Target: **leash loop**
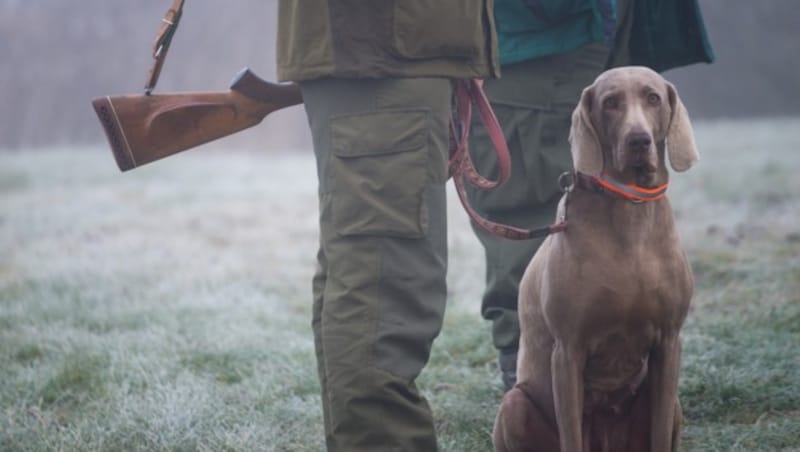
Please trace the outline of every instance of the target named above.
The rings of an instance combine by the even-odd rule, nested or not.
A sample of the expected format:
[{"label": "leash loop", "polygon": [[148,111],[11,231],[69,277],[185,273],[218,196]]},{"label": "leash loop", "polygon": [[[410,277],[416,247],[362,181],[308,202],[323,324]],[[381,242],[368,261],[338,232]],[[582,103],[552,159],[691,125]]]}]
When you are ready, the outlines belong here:
[{"label": "leash loop", "polygon": [[[483,80],[473,79],[467,80],[458,80],[454,82],[454,91],[456,114],[455,121],[451,121],[451,138],[458,137],[453,143],[457,146],[451,152],[451,158],[449,163],[450,175],[463,174],[472,185],[483,190],[494,189],[504,184],[510,178],[511,164],[509,150],[498,121],[482,88]],[[470,155],[468,145],[468,139],[471,129],[472,106],[477,107],[481,119],[489,135],[498,162],[499,174],[497,180],[490,180],[480,174],[475,168]],[[460,134],[456,133],[456,121]]]},{"label": "leash loop", "polygon": [[[519,228],[491,221],[479,215],[469,203],[464,183],[464,179],[477,188],[485,190],[499,187],[509,179],[511,170],[511,161],[508,146],[499,123],[483,90],[483,81],[476,79],[454,81],[455,116],[450,125],[451,147],[451,155],[449,163],[450,174],[453,178],[455,187],[460,200],[468,215],[476,224],[490,234],[514,240],[524,240],[542,237],[566,230],[566,221],[544,227],[532,229]],[[469,154],[468,144],[473,104],[477,109],[489,137],[497,159],[499,174],[496,180],[490,180],[483,176],[476,170]]]}]

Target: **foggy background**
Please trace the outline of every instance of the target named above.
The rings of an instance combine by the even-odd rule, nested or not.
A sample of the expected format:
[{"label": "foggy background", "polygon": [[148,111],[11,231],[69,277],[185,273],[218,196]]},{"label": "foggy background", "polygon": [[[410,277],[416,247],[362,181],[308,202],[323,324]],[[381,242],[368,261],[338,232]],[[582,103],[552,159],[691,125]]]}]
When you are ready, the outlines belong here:
[{"label": "foggy background", "polygon": [[[151,63],[151,47],[162,17],[172,1],[168,0],[0,0],[0,149],[10,149],[84,145],[104,145],[105,138],[89,102],[95,96],[141,92]],[[693,119],[800,115],[800,3],[796,0],[700,0],[716,59],[713,65],[699,65],[668,71],[665,75],[677,85]],[[156,91],[226,90],[233,76],[246,65],[264,79],[275,80],[275,32],[276,0],[189,0]],[[262,150],[310,148],[306,120],[300,106],[272,114],[260,125],[211,145]]]}]

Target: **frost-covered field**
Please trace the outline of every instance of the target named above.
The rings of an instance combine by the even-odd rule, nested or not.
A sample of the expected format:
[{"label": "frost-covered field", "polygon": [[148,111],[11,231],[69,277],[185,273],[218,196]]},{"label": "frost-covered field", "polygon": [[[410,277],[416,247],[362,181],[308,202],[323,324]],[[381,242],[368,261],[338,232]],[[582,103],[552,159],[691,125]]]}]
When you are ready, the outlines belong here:
[{"label": "frost-covered field", "polygon": [[[0,154],[0,450],[226,450],[315,451],[324,449],[310,326],[310,283],[317,243],[315,166],[310,152],[275,155],[253,152],[191,151],[121,175],[106,149],[58,149]],[[700,123],[695,126],[702,162],[688,173],[673,175],[670,197],[698,280],[694,306],[684,333],[684,366],[680,390],[687,421],[683,436],[685,450],[793,450],[800,446],[800,119]],[[483,272],[482,254],[455,196],[450,199],[450,299],[444,329],[420,382],[435,411],[442,451],[489,451],[490,431],[501,390],[487,325],[478,314]]]}]

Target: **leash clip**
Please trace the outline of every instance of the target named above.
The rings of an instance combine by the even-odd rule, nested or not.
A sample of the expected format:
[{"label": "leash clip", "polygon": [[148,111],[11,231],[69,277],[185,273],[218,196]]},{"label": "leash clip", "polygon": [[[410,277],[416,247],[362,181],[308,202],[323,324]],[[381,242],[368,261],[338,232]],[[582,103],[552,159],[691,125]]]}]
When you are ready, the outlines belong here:
[{"label": "leash clip", "polygon": [[562,193],[567,193],[571,192],[575,185],[575,177],[574,173],[570,172],[562,172],[559,176],[557,181],[559,188]]}]

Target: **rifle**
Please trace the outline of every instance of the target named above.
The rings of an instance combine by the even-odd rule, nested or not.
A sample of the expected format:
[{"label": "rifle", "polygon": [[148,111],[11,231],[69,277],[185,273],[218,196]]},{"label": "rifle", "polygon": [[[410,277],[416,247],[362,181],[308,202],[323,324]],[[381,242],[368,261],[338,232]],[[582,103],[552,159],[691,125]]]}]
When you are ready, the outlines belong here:
[{"label": "rifle", "polygon": [[246,68],[239,72],[232,82],[229,91],[151,94],[157,82],[168,50],[182,14],[184,0],[175,0],[164,18],[153,49],[154,64],[149,74],[144,94],[136,94],[98,97],[92,100],[93,107],[103,127],[117,164],[122,172],[142,165],[235,133],[260,123],[266,115],[276,110],[304,102],[299,87],[295,84],[277,84],[264,81]]},{"label": "rifle", "polygon": [[155,94],[138,94],[98,97],[91,101],[104,130],[120,171],[126,171],[142,165],[235,133],[260,123],[266,115],[276,110],[304,102],[297,84],[277,84],[264,81],[245,67],[233,80],[229,91]]}]

